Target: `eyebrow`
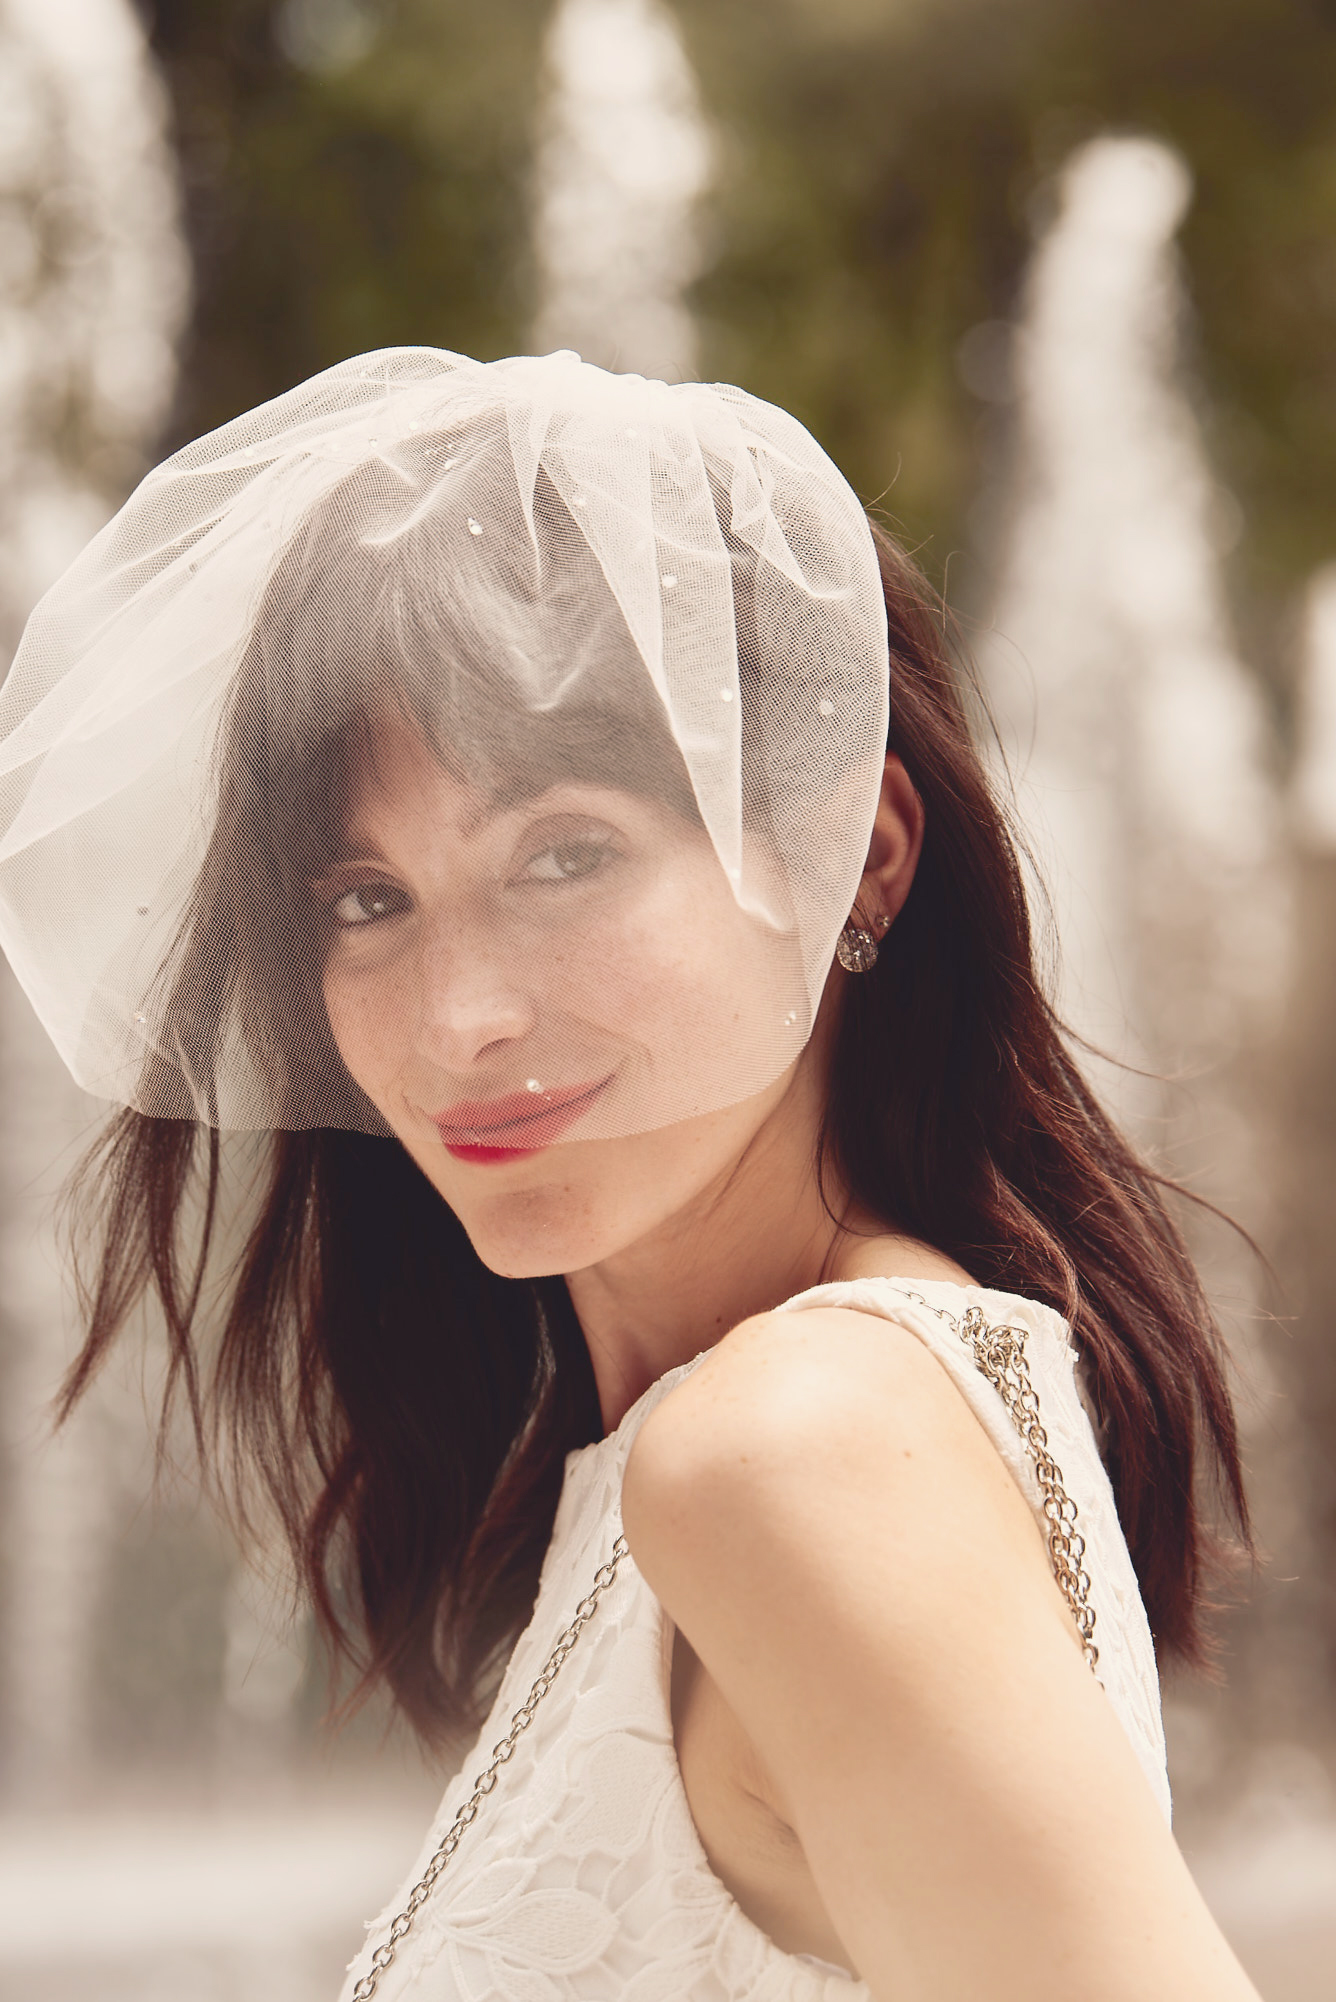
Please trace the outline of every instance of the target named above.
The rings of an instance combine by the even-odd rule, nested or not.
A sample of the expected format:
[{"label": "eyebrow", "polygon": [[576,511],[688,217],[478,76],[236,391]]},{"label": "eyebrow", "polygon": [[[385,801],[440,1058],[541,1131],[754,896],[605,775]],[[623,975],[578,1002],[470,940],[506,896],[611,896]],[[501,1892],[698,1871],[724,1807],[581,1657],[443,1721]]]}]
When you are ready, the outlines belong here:
[{"label": "eyebrow", "polygon": [[[463,839],[471,839],[488,823],[557,789],[552,783],[537,785],[519,786],[496,794],[468,814],[459,826]],[[389,859],[372,839],[354,840],[346,830],[333,848],[324,866],[326,870],[344,865],[356,859],[382,862],[389,867]]]},{"label": "eyebrow", "polygon": [[485,803],[468,815],[461,825],[461,832],[465,839],[470,839],[479,832],[486,823],[497,818],[505,810],[508,803],[498,799],[490,803]]}]

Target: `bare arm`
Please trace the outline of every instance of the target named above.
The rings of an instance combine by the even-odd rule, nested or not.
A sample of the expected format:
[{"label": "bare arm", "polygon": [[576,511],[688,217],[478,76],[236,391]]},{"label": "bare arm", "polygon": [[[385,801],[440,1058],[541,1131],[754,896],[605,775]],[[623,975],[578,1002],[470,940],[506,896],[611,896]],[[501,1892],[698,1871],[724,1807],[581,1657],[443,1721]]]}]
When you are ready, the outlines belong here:
[{"label": "bare arm", "polygon": [[624,1527],[638,1565],[750,1734],[851,1960],[883,2002],[1029,2002],[1037,1992],[1082,1994],[1086,2002],[1258,2002],[1201,1899],[1110,1706],[1085,1664],[1033,1516],[983,1431],[941,1368],[911,1334],[881,1319],[832,1308],[756,1319],[737,1330],[651,1414],[630,1456],[623,1493]]}]

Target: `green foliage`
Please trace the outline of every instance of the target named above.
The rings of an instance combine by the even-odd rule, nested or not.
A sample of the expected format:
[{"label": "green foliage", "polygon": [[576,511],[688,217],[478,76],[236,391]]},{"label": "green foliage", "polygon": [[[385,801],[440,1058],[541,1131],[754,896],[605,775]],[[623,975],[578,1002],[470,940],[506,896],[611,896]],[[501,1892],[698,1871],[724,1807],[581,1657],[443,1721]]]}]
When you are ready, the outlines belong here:
[{"label": "green foliage", "polygon": [[1264,595],[1285,591],[1336,547],[1336,9],[1307,0],[855,0],[770,0],[761,33],[754,0],[678,0],[709,104],[726,134],[714,220],[719,256],[700,288],[709,372],[735,376],[803,414],[867,497],[878,495],[939,564],[959,539],[979,471],[980,413],[953,364],[960,339],[974,323],[1010,316],[1047,182],[1072,146],[1103,130],[1147,131],[1178,146],[1193,170],[1197,193],[1182,242],[1197,321],[1197,354],[1217,466],[1245,507],[1245,580]]},{"label": "green foliage", "polygon": [[[719,181],[710,206],[713,264],[698,288],[706,373],[737,380],[799,412],[869,498],[879,496],[938,571],[962,542],[994,416],[965,389],[955,357],[971,326],[1011,315],[1046,185],[1073,145],[1110,128],[1157,133],[1182,150],[1197,180],[1182,247],[1197,318],[1194,356],[1216,465],[1245,510],[1239,585],[1265,605],[1336,552],[1336,17],[1329,0],[765,0],[676,0],[720,142]],[[532,307],[528,188],[542,39],[552,0],[213,0],[156,0],[152,29],[176,108],[201,296],[176,435],[195,433],[355,350],[398,341],[439,343],[486,358],[524,348]],[[293,60],[292,10],[366,22],[361,53],[323,68]]]},{"label": "green foliage", "polygon": [[351,62],[306,68],[285,50],[285,7],[272,0],[155,0],[150,31],[172,95],[197,272],[198,306],[175,434],[193,436],[351,353],[383,345],[428,342],[488,359],[521,348],[530,311],[527,184],[545,0],[493,0],[483,9],[462,0],[388,0],[367,14],[366,46]]}]

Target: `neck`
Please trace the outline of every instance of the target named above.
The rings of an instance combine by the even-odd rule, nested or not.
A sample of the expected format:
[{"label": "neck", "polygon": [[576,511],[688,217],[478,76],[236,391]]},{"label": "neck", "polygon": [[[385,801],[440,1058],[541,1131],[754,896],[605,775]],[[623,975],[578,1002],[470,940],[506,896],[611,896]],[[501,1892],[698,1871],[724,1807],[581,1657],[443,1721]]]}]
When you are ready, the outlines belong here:
[{"label": "neck", "polygon": [[[814,1065],[800,1062],[782,1099],[774,1106],[737,1161],[649,1235],[591,1268],[567,1275],[570,1294],[590,1351],[605,1427],[611,1428],[658,1377],[715,1344],[731,1327],[822,1281],[842,1231],[825,1205],[815,1169],[821,1098]],[[841,1212],[842,1192],[827,1179],[827,1193],[837,1216]]]}]

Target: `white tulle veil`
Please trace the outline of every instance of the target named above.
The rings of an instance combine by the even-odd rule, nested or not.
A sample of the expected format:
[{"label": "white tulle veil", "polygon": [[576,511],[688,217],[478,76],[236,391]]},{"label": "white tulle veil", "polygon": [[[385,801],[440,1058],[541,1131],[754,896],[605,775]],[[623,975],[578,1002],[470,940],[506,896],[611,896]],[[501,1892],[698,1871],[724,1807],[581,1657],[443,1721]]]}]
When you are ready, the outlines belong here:
[{"label": "white tulle veil", "polygon": [[[380,1131],[384,1124],[339,1057],[322,998],[328,905],[317,894],[383,729],[411,730],[458,788],[519,824],[534,802],[625,794],[661,846],[653,870],[707,854],[738,918],[704,987],[684,968],[661,1060],[638,1067],[598,1113],[606,1132],[655,1125],[761,1090],[804,1047],[865,859],[887,734],[887,630],[874,547],[858,498],[797,420],[736,388],[609,375],[566,354],[479,364],[443,351],[406,348],[353,358],[191,445],[156,469],[35,610],[0,698],[0,941],[72,1073],[89,1091],[145,1112],[239,1128],[334,1126]],[[587,1069],[595,1043],[635,1025],[592,1021],[589,992],[611,994],[634,952],[589,888],[538,905],[500,876],[483,932],[519,986],[534,985],[532,1037],[491,1081],[522,1088]],[[735,971],[750,999],[731,1011],[727,983]],[[487,890],[475,867],[467,888],[474,906]]]}]

